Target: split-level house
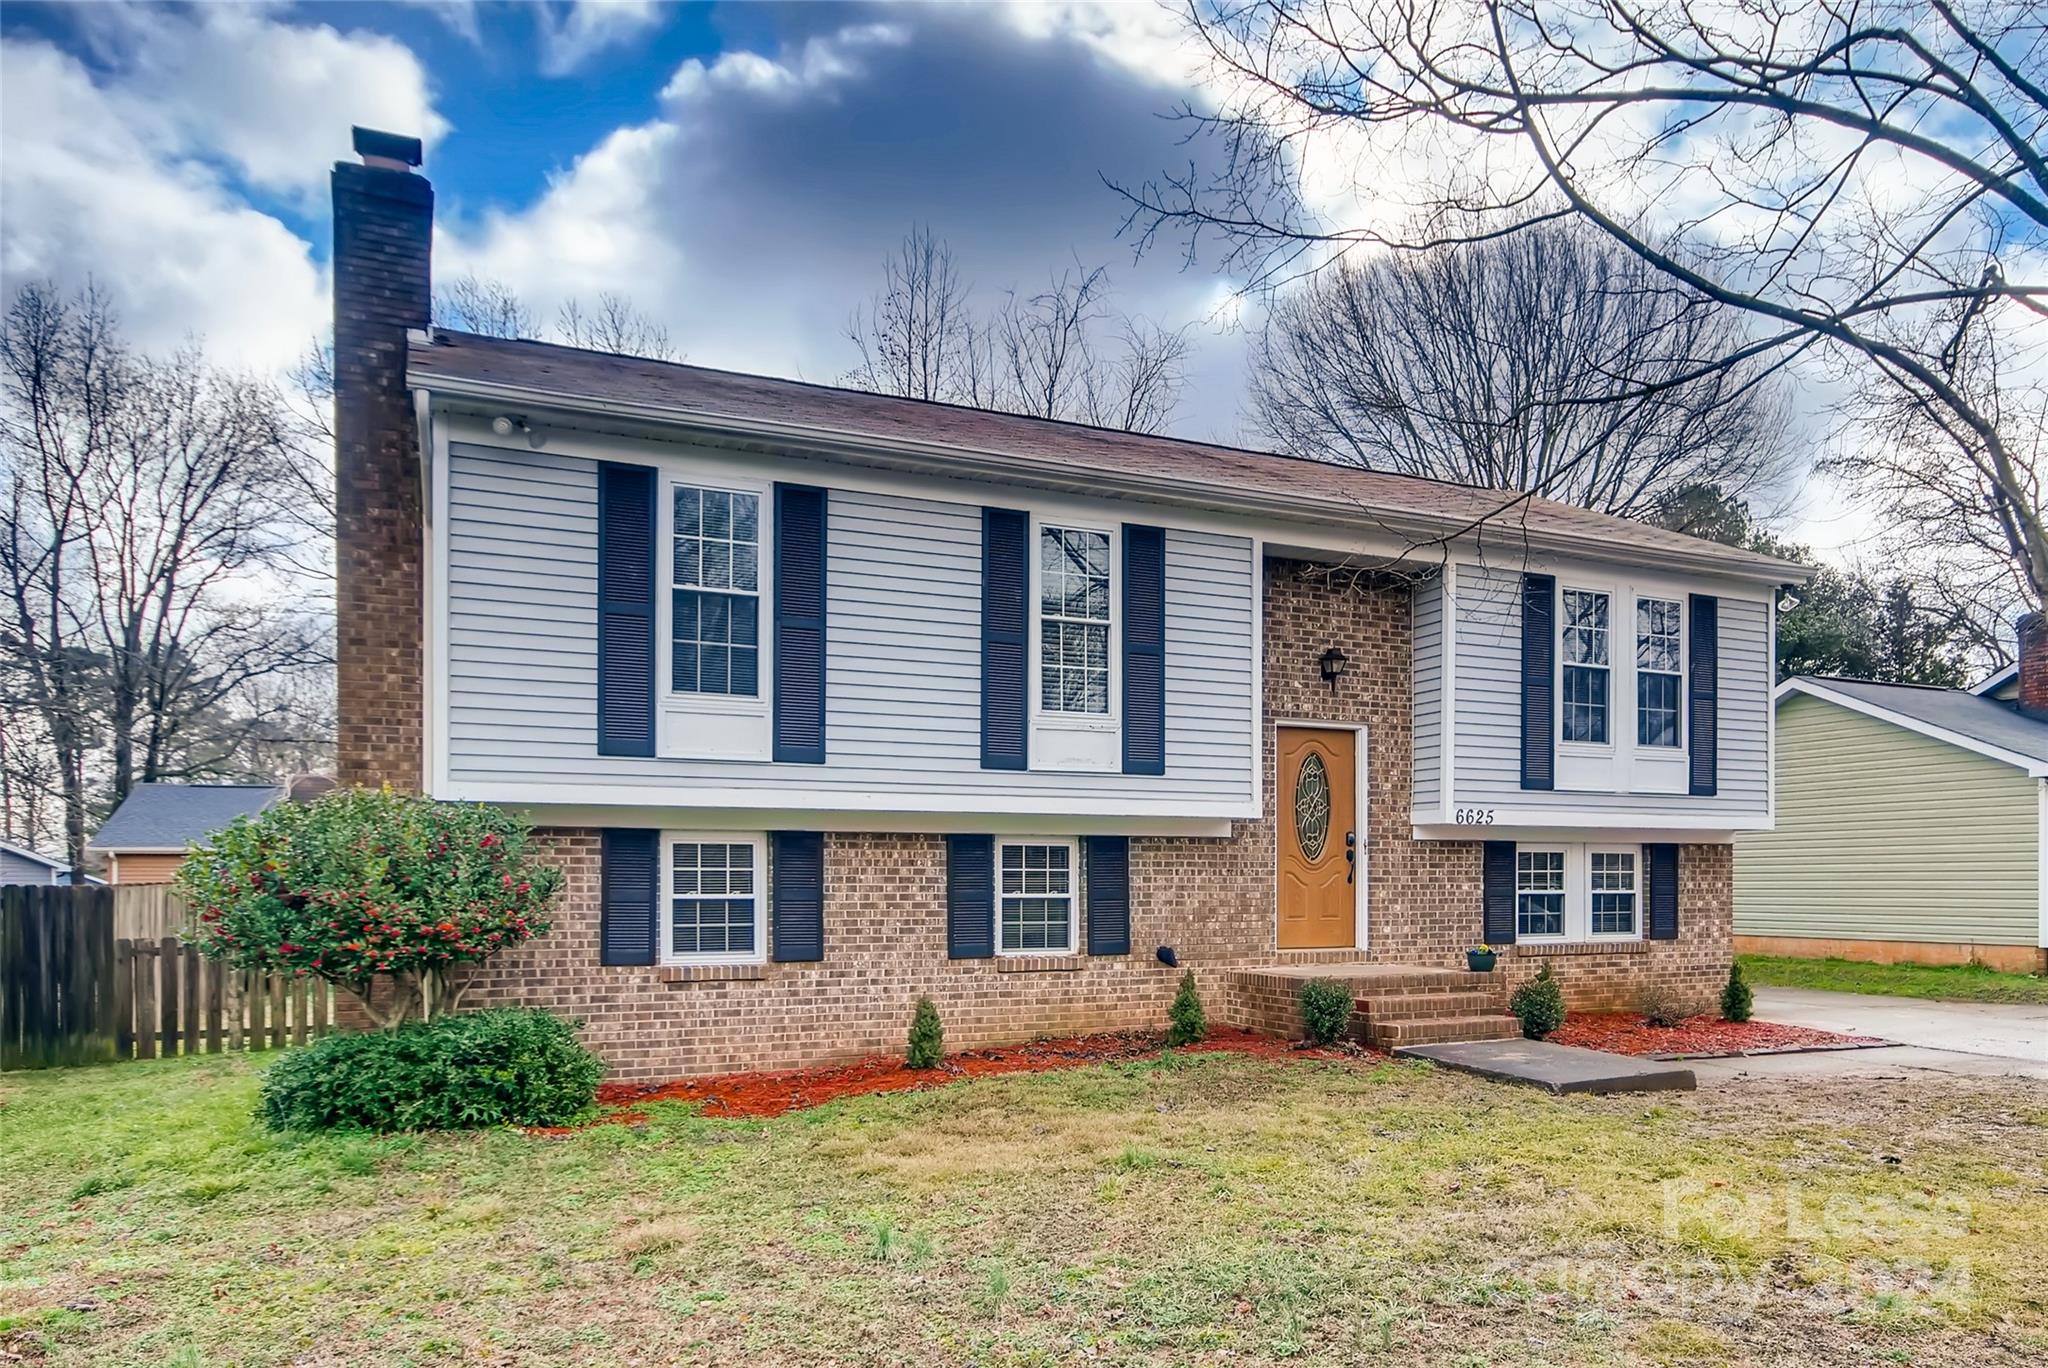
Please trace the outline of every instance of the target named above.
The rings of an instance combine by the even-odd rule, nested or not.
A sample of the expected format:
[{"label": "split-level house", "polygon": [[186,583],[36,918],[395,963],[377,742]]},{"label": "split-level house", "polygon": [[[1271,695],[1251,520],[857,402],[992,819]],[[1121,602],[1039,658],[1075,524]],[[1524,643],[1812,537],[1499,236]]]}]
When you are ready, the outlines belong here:
[{"label": "split-level house", "polygon": [[[432,194],[409,140],[358,132],[363,161],[334,169],[341,777],[518,809],[568,875],[551,934],[493,962],[476,999],[538,1003],[586,1021],[586,1037],[622,1078],[801,1063],[899,1047],[917,997],[933,997],[953,1047],[1161,1023],[1181,966],[1194,970],[1214,1020],[1295,1030],[1292,986],[1312,972],[1411,994],[1379,1039],[1457,1038],[1501,1032],[1500,991],[1552,960],[1574,1004],[1625,1005],[1653,981],[1707,997],[1729,966],[1732,836],[1769,826],[1773,601],[1800,566],[1545,501],[1253,452],[428,327]],[[1501,969],[1467,976],[1466,949],[1499,946]]]}]

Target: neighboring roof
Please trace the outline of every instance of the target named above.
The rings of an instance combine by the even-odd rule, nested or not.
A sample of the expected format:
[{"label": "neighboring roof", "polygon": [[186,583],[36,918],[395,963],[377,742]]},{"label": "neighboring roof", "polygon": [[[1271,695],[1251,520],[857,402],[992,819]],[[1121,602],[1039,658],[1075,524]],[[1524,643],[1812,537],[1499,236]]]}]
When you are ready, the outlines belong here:
[{"label": "neighboring roof", "polygon": [[1781,703],[1792,692],[1813,696],[2020,768],[2033,777],[2048,777],[2048,719],[2024,713],[2006,704],[1965,690],[1818,676],[1798,676],[1781,683],[1776,696]]},{"label": "neighboring roof", "polygon": [[1972,688],[1969,692],[1982,697],[1996,697],[2003,689],[2015,685],[2018,677],[2018,666],[2014,664],[1993,675]]},{"label": "neighboring roof", "polygon": [[227,825],[237,816],[256,813],[283,795],[283,789],[274,785],[227,785],[147,783],[136,785],[88,843],[91,849],[116,852],[183,852],[188,845]]},{"label": "neighboring roof", "polygon": [[43,855],[31,849],[8,842],[0,841],[0,850],[17,857],[38,863],[57,871],[68,871],[70,867],[67,861]]},{"label": "neighboring roof", "polygon": [[688,365],[436,329],[413,337],[409,379],[428,390],[512,402],[525,398],[631,419],[754,432],[765,436],[921,448],[924,455],[971,456],[1024,470],[1094,481],[1119,475],[1145,482],[1159,493],[1202,498],[1218,508],[1273,507],[1298,519],[1379,524],[1404,534],[1411,525],[1438,533],[1467,531],[1489,519],[1537,543],[1624,559],[1651,556],[1752,578],[1803,583],[1814,573],[1806,566],[1535,497],[1501,515],[1514,496],[1502,491],[1367,470],[1352,466]]}]

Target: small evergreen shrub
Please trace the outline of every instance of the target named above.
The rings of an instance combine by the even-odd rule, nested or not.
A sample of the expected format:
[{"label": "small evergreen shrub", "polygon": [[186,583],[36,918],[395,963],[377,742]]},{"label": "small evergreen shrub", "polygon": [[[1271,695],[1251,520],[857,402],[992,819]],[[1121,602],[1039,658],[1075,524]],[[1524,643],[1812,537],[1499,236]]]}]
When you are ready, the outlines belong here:
[{"label": "small evergreen shrub", "polygon": [[1354,1001],[1350,991],[1344,984],[1331,979],[1319,978],[1304,983],[1297,996],[1308,1039],[1317,1045],[1327,1045],[1339,1038],[1347,1027],[1354,1009]]},{"label": "small evergreen shrub", "polygon": [[1510,1010],[1520,1020],[1524,1036],[1533,1040],[1544,1040],[1562,1025],[1565,1017],[1565,1009],[1561,990],[1550,965],[1546,960],[1535,978],[1517,989],[1510,999]]},{"label": "small evergreen shrub", "polygon": [[1639,997],[1638,1006],[1647,1023],[1654,1026],[1665,1028],[1677,1027],[1694,1014],[1692,1000],[1664,985],[1652,984],[1644,989]]},{"label": "small evergreen shrub", "polygon": [[906,1065],[912,1069],[929,1069],[937,1067],[943,1060],[943,1029],[937,1009],[929,996],[921,996],[917,1002],[909,1032],[906,1053]]},{"label": "small evergreen shrub", "polygon": [[1189,970],[1183,974],[1169,1011],[1169,1026],[1166,1043],[1169,1047],[1178,1047],[1199,1042],[1207,1037],[1206,1015],[1197,990],[1194,972]]},{"label": "small evergreen shrub", "polygon": [[1751,1019],[1753,1011],[1753,993],[1747,982],[1739,962],[1732,962],[1727,982],[1722,992],[1720,1001],[1722,1019],[1731,1022],[1746,1022]]},{"label": "small evergreen shrub", "polygon": [[592,1111],[602,1063],[577,1040],[573,1024],[538,1009],[506,1008],[407,1023],[387,1031],[332,1035],[286,1054],[263,1076],[259,1115],[271,1129],[285,1131],[338,1129],[389,1132],[478,1128],[502,1125],[556,1125],[574,1122]]}]

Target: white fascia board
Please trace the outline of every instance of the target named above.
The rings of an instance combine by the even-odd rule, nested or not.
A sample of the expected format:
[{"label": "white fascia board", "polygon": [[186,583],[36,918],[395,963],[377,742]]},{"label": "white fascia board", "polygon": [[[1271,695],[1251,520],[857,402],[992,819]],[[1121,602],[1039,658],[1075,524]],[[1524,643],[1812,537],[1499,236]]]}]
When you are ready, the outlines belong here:
[{"label": "white fascia board", "polygon": [[538,827],[625,827],[730,831],[806,830],[841,833],[986,834],[1001,836],[1061,836],[1114,835],[1150,837],[1228,838],[1233,826],[1228,819],[937,812],[867,812],[820,809],[764,808],[737,809],[690,806],[596,806],[556,803],[519,803],[506,805],[527,824]]},{"label": "white fascia board", "polygon": [[1778,686],[1773,699],[1773,709],[1792,693],[1801,693],[2018,768],[2032,778],[2048,778],[2048,763],[1827,688],[1824,683],[1795,676]]},{"label": "white fascia board", "polygon": [[1761,816],[1745,819],[1721,815],[1651,816],[1640,813],[1572,813],[1534,809],[1495,808],[1495,821],[1484,825],[1414,821],[1420,814],[1411,813],[1411,836],[1417,840],[1454,841],[1513,840],[1517,841],[1554,840],[1581,841],[1593,837],[1642,841],[1681,840],[1691,843],[1726,843],[1738,832],[1769,831],[1770,823]]},{"label": "white fascia board", "polygon": [[[434,394],[528,409],[538,406],[563,412],[598,416],[615,424],[650,424],[709,435],[741,436],[839,459],[959,477],[964,465],[999,482],[1029,481],[1156,503],[1259,514],[1279,519],[1281,527],[1328,526],[1340,533],[1328,549],[1344,553],[1361,517],[1368,516],[1377,530],[1415,545],[1441,549],[1443,538],[1468,539],[1470,518],[1368,508],[1352,500],[1262,492],[1227,483],[1179,478],[1169,487],[1157,478],[1100,467],[1084,468],[1025,455],[940,443],[852,434],[800,424],[609,400],[459,377],[420,375],[412,383]],[[1617,549],[1611,538],[1593,533],[1533,532],[1518,526],[1517,535],[1531,548],[1664,568],[1691,574],[1718,574],[1769,585],[1804,584],[1817,572],[1808,567],[1745,555],[1638,548]]]},{"label": "white fascia board", "polygon": [[673,784],[636,787],[454,781],[434,789],[436,799],[520,807],[573,807],[615,813],[631,809],[676,811],[785,812],[863,814],[864,830],[888,815],[922,820],[942,815],[984,820],[1004,816],[1106,818],[1121,822],[1251,820],[1259,816],[1257,804],[1249,801],[1186,802],[1170,798],[1090,797],[1084,791],[947,796],[924,794],[903,795],[800,790],[793,775],[791,784],[773,789],[683,788]]}]

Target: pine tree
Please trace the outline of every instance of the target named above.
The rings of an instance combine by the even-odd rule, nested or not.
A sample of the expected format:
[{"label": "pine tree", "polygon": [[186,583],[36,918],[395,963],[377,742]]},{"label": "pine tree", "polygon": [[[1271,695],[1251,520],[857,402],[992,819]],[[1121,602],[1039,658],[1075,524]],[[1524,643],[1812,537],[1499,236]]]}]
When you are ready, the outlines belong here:
[{"label": "pine tree", "polygon": [[1193,970],[1184,973],[1169,1011],[1169,1029],[1166,1043],[1170,1048],[1196,1043],[1206,1038],[1207,1032],[1206,1016],[1197,989]]},{"label": "pine tree", "polygon": [[912,1069],[928,1069],[937,1067],[943,1060],[943,1029],[937,1009],[929,996],[921,996],[918,1000],[909,1032],[905,1063]]}]

